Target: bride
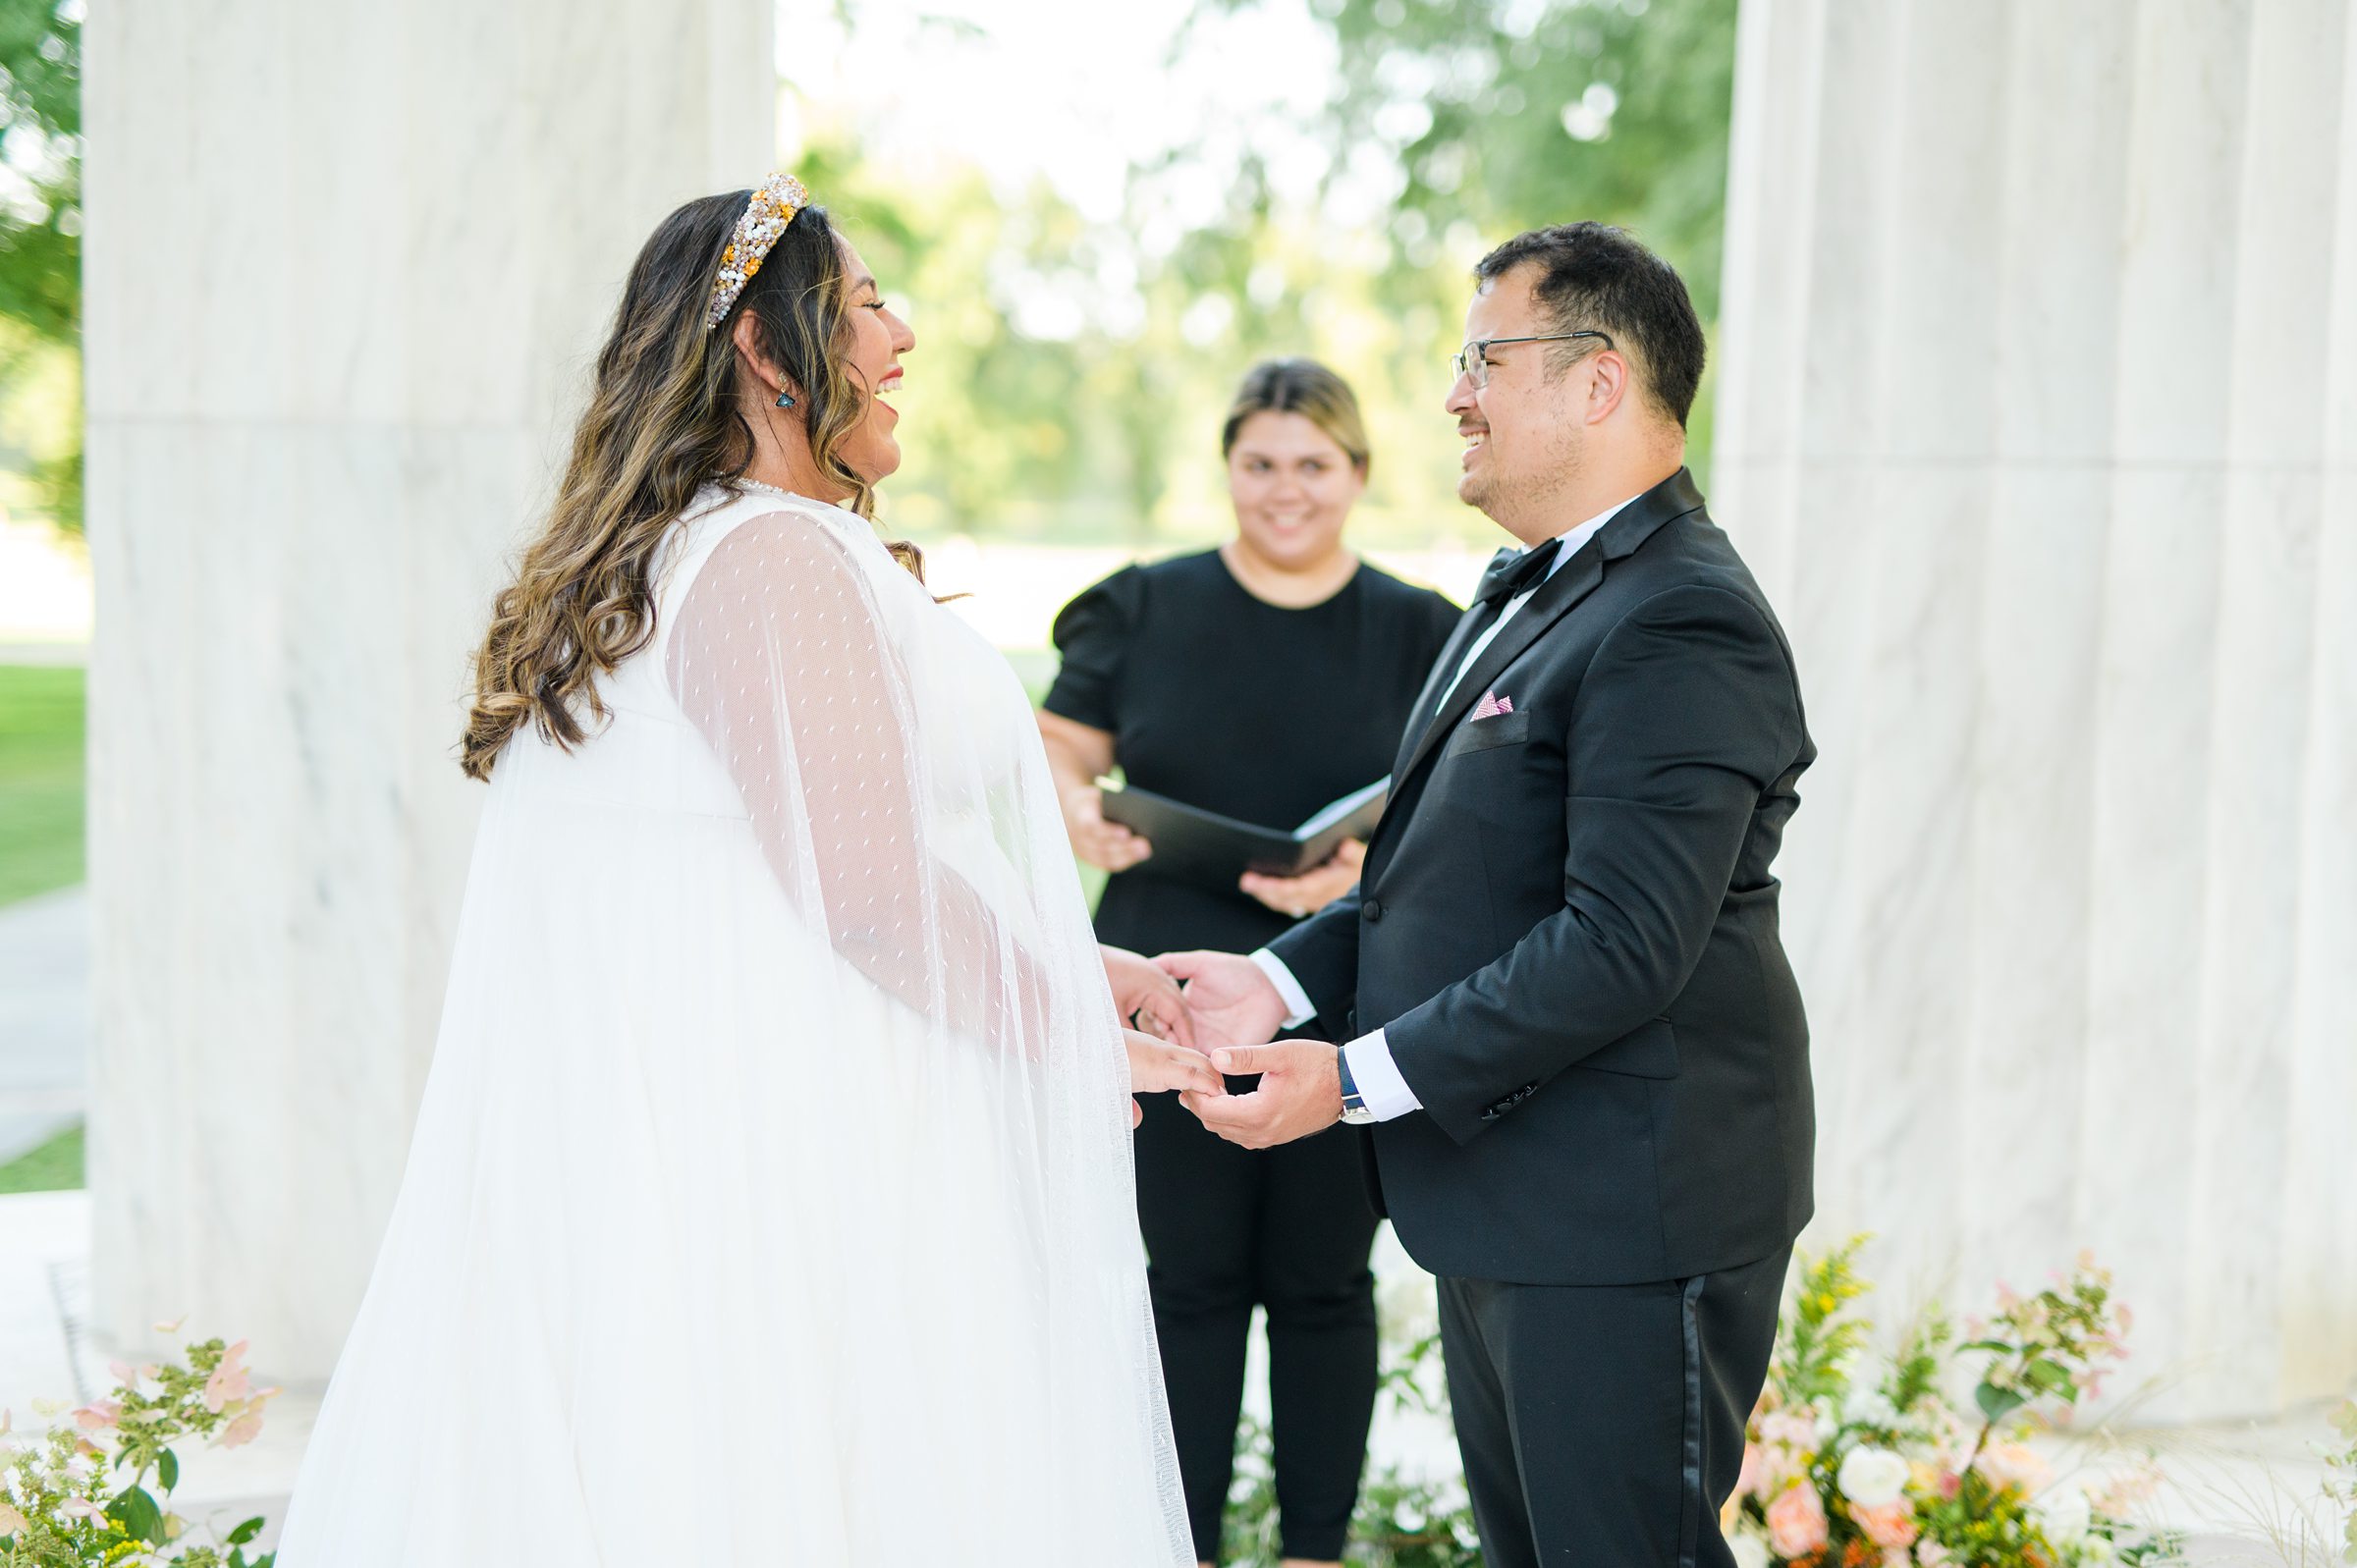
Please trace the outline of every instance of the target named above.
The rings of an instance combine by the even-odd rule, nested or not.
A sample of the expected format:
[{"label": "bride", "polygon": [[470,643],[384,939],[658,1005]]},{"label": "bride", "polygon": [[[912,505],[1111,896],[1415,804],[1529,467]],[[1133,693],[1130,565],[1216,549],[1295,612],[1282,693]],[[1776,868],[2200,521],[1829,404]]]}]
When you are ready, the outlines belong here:
[{"label": "bride", "polygon": [[899,465],[891,395],[914,341],[851,247],[789,177],[689,203],[666,218],[635,260],[552,512],[493,610],[462,762],[490,787],[471,864],[440,1035],[403,1187],[370,1286],[310,1441],[278,1552],[282,1568],[577,1568],[1191,1563],[1134,1222],[1125,1093],[1221,1086],[1201,1054],[1121,1026],[1134,1015],[1184,1038],[1177,991],[1139,957],[1096,948],[1026,697],[1006,663],[924,589],[915,549],[882,543],[867,519],[875,485]]}]

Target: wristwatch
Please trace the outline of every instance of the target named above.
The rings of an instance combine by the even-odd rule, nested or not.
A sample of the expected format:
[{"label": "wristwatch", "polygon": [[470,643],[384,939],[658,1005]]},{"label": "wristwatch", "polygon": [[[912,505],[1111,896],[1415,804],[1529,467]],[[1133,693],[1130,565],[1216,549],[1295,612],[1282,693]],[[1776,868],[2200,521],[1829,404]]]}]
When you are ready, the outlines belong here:
[{"label": "wristwatch", "polygon": [[1343,1106],[1341,1119],[1343,1123],[1357,1126],[1372,1125],[1377,1119],[1372,1110],[1367,1108],[1358,1091],[1351,1073],[1346,1050],[1338,1046],[1338,1068]]}]

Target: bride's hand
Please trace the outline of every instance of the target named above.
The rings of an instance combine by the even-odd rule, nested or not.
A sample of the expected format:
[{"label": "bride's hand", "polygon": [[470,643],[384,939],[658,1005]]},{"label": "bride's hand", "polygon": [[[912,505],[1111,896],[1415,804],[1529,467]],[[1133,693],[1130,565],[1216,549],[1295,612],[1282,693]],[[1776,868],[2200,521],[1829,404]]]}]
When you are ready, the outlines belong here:
[{"label": "bride's hand", "polygon": [[1191,1018],[1178,982],[1141,954],[1102,944],[1099,951],[1124,1024],[1136,1020],[1150,1033],[1189,1048],[1198,1049]]},{"label": "bride's hand", "polygon": [[[1225,1095],[1225,1079],[1200,1052],[1125,1028],[1123,1034],[1127,1053],[1132,1093],[1186,1092],[1215,1097]],[[1142,1110],[1133,1100],[1133,1127],[1142,1119]]]}]

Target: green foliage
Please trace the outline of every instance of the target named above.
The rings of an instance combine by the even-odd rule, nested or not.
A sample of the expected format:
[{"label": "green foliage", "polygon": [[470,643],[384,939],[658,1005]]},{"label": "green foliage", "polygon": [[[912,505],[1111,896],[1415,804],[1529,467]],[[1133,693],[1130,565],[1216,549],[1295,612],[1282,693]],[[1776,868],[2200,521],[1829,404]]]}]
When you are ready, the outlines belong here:
[{"label": "green foliage", "polygon": [[2329,1471],[2325,1489],[2329,1501],[2347,1511],[2342,1525],[2340,1545],[2344,1562],[2357,1564],[2357,1400],[2344,1401],[2331,1415],[2331,1425],[2343,1443],[2341,1447],[2325,1455]]},{"label": "green foliage", "polygon": [[0,665],[0,904],[80,882],[83,876],[84,760],[84,672],[80,669]]},{"label": "green foliage", "polygon": [[78,0],[0,0],[0,152],[10,188],[0,197],[0,317],[20,329],[0,340],[0,396],[11,405],[27,381],[37,385],[44,413],[28,437],[13,408],[0,415],[0,444],[16,448],[14,459],[35,506],[70,531],[80,531],[82,508],[82,460],[78,381],[81,329],[81,11]]},{"label": "green foliage", "polygon": [[1803,1405],[1836,1397],[1847,1388],[1846,1367],[1867,1340],[1872,1322],[1847,1311],[1849,1305],[1872,1288],[1855,1274],[1854,1260],[1868,1238],[1858,1234],[1824,1256],[1803,1260],[1802,1271],[1782,1321],[1771,1381],[1786,1403]]},{"label": "green foliage", "polygon": [[1435,258],[1434,239],[1455,221],[1468,221],[1493,240],[1550,223],[1591,218],[1631,227],[1680,270],[1706,319],[1717,313],[1733,73],[1736,0],[1482,0],[1460,5],[1418,0],[1312,0],[1338,42],[1344,87],[1326,128],[1339,169],[1351,148],[1372,144],[1392,149],[1403,184],[1390,237],[1402,263],[1419,268]]},{"label": "green foliage", "polygon": [[[1437,1483],[1386,1466],[1365,1479],[1351,1526],[1347,1561],[1375,1568],[1480,1568],[1482,1561],[1470,1502],[1461,1484],[1453,1480]],[[1280,1560],[1272,1442],[1267,1427],[1249,1416],[1239,1424],[1233,1478],[1225,1524],[1223,1560],[1239,1568],[1275,1568]],[[1398,1411],[1447,1420],[1448,1406],[1437,1332],[1412,1342],[1384,1374],[1380,1392]]]},{"label": "green foliage", "polygon": [[270,1568],[276,1554],[245,1555],[265,1525],[260,1517],[245,1520],[217,1541],[196,1539],[212,1533],[172,1512],[171,1499],[180,1479],[179,1447],[196,1438],[231,1447],[249,1440],[259,1431],[263,1407],[278,1389],[253,1390],[242,1360],[247,1346],[214,1339],[189,1345],[185,1360],[137,1368],[116,1365],[117,1388],[21,1446],[0,1436],[0,1568]]},{"label": "green foliage", "polygon": [[84,1186],[84,1131],[80,1124],[0,1166],[0,1196],[18,1193],[80,1190]]}]

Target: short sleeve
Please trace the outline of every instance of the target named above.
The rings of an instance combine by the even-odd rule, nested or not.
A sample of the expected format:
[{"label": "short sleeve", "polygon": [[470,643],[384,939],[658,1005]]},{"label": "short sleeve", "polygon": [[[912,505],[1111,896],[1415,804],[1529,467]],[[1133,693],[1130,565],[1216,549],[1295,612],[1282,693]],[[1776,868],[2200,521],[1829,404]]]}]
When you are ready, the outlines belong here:
[{"label": "short sleeve", "polygon": [[1119,694],[1124,663],[1142,608],[1143,580],[1137,567],[1126,568],[1080,593],[1062,610],[1053,624],[1052,639],[1061,657],[1060,670],[1042,704],[1048,712],[1109,732],[1119,730]]}]

